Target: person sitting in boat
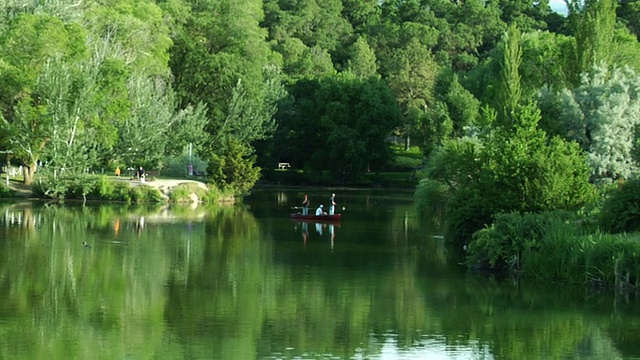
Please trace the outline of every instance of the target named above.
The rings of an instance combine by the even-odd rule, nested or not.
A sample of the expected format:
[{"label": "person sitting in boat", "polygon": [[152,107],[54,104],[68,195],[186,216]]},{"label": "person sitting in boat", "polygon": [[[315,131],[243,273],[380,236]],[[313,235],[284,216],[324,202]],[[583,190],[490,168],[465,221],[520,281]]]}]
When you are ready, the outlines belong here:
[{"label": "person sitting in boat", "polygon": [[321,204],[316,210],[315,214],[316,216],[319,215],[324,215],[327,213],[324,213],[323,209],[323,205]]}]

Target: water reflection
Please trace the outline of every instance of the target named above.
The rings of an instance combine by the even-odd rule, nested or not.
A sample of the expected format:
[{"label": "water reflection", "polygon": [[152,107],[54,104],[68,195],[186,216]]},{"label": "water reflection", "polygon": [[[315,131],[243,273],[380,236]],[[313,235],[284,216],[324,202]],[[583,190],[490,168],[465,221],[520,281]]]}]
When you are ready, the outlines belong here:
[{"label": "water reflection", "polygon": [[340,223],[293,222],[288,218],[289,203],[278,205],[274,192],[247,199],[247,206],[175,207],[109,205],[84,206],[0,205],[0,334],[0,358],[96,358],[298,359],[492,359],[586,358],[631,359],[640,355],[640,313],[635,298],[621,299],[558,286],[507,282],[465,272],[441,237],[417,223],[411,212],[411,202],[392,194],[381,196],[340,193],[349,209]]},{"label": "water reflection", "polygon": [[292,220],[293,224],[294,231],[300,231],[303,243],[306,247],[307,242],[310,238],[309,232],[310,222],[313,228],[315,228],[315,232],[320,240],[329,239],[332,250],[334,248],[336,233],[336,229],[340,229],[340,222],[314,221],[308,221]]}]

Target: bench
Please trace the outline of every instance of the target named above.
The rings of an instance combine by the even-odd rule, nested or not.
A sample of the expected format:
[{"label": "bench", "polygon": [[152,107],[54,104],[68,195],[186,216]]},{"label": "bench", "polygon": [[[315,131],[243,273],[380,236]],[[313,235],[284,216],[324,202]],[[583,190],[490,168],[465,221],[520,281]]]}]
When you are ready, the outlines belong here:
[{"label": "bench", "polygon": [[145,178],[154,177],[158,177],[160,172],[159,171],[151,170],[149,171],[145,171]]},{"label": "bench", "polygon": [[278,168],[281,169],[289,168],[291,167],[290,163],[282,162],[284,163],[278,163]]}]

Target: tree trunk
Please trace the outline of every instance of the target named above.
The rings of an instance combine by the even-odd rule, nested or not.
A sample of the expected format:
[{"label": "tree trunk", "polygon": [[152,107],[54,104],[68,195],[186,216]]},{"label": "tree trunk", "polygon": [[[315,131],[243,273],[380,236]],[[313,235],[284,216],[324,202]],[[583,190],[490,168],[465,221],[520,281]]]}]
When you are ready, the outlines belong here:
[{"label": "tree trunk", "polygon": [[36,171],[37,167],[37,162],[34,161],[27,166],[24,167],[23,172],[23,183],[26,185],[32,185],[34,179],[34,175]]}]

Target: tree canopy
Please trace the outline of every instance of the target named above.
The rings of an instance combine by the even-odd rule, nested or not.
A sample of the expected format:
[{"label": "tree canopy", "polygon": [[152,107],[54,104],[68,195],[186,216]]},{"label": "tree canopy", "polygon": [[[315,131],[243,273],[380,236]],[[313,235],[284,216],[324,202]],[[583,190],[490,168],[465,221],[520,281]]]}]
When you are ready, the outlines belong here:
[{"label": "tree canopy", "polygon": [[[160,169],[167,166],[168,157],[183,156],[188,145],[198,158],[208,163],[212,181],[221,187],[245,191],[260,177],[260,167],[273,167],[282,160],[293,162],[328,181],[347,183],[361,178],[367,171],[386,168],[391,156],[387,140],[390,135],[403,137],[406,150],[417,145],[427,162],[439,147],[462,136],[493,133],[496,126],[518,125],[522,106],[532,115],[539,106],[541,116],[535,125],[545,132],[548,142],[554,136],[578,141],[590,160],[591,171],[599,176],[632,176],[640,152],[633,118],[634,86],[640,66],[636,1],[590,0],[585,2],[569,1],[567,15],[552,12],[548,1],[541,1],[345,0],[247,0],[120,0],[115,2],[58,0],[7,0],[0,3],[0,149],[12,153],[10,160],[28,168],[28,183],[38,171],[86,171],[91,168],[136,167],[140,165]],[[606,146],[613,125],[625,146]],[[480,109],[495,109],[497,122],[485,114]]]}]

